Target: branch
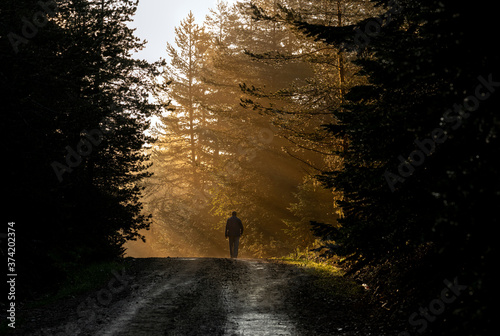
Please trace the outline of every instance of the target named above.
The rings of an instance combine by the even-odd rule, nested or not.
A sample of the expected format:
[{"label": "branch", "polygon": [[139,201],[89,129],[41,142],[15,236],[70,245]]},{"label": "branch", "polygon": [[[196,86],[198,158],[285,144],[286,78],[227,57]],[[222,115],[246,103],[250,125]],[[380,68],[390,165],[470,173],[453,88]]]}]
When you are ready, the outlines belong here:
[{"label": "branch", "polygon": [[316,170],[321,173],[323,173],[323,170],[318,168],[306,161],[290,153],[287,148],[284,148],[285,153],[289,155],[293,158],[299,161]]}]

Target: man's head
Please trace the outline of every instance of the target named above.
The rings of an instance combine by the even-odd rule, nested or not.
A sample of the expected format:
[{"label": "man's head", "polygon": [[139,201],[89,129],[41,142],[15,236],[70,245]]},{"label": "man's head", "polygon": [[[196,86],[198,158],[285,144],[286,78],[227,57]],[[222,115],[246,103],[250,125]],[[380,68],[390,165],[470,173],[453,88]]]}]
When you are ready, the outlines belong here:
[{"label": "man's head", "polygon": [[236,211],[233,211],[232,214],[232,216],[236,216],[237,215]]}]

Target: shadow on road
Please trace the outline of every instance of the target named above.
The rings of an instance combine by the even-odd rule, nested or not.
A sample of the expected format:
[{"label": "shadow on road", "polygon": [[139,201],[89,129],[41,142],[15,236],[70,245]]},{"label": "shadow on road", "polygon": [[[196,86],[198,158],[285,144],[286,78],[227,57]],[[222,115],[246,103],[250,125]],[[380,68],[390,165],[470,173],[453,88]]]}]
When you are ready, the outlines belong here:
[{"label": "shadow on road", "polygon": [[[329,298],[312,285],[315,279],[297,266],[255,259],[195,258],[146,258],[142,259],[129,259],[127,268],[116,278],[112,287],[98,289],[81,297],[71,299],[62,308],[56,304],[25,313],[25,327],[15,333],[21,335],[55,335],[144,336],[167,335],[173,336],[200,335],[274,335],[383,335],[376,323],[367,321],[368,314],[361,309],[362,305],[348,297]],[[118,292],[120,283],[124,287]]]}]

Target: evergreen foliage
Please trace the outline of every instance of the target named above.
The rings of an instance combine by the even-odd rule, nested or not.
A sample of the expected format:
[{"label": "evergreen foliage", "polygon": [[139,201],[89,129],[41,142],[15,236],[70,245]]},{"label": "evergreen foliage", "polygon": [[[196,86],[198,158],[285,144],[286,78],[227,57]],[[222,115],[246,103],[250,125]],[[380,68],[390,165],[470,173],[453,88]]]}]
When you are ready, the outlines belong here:
[{"label": "evergreen foliage", "polygon": [[[442,285],[443,280],[457,277],[468,286],[468,293],[461,298],[462,308],[453,315],[449,312],[432,328],[436,334],[455,334],[480,335],[486,333],[491,317],[486,312],[490,304],[487,293],[494,291],[491,274],[495,242],[489,230],[499,224],[493,205],[498,203],[499,189],[495,173],[498,169],[498,108],[499,97],[494,94],[499,77],[498,72],[499,56],[485,36],[494,31],[493,21],[486,7],[448,1],[378,1],[392,16],[377,27],[377,18],[367,19],[349,27],[336,28],[296,21],[295,25],[329,44],[344,47],[345,51],[356,52],[361,74],[368,77],[369,83],[349,90],[343,109],[335,112],[339,122],[325,127],[334,137],[348,137],[348,147],[341,154],[345,164],[343,170],[324,172],[320,178],[327,187],[334,187],[342,191],[345,198],[339,203],[345,215],[340,221],[341,230],[329,229],[324,225],[315,226],[319,236],[327,235],[337,243],[335,252],[346,257],[352,271],[370,281],[384,299],[401,304],[422,300],[421,305],[429,302]],[[355,43],[369,25],[380,28],[364,40],[363,46]]]},{"label": "evergreen foliage", "polygon": [[[141,181],[150,175],[147,170],[149,166],[143,147],[149,140],[144,132],[148,127],[148,119],[156,109],[148,101],[148,79],[155,73],[155,68],[145,62],[131,59],[131,52],[143,47],[144,43],[136,38],[126,24],[135,12],[137,1],[87,1],[79,0],[70,2],[4,1],[0,13],[2,25],[0,39],[2,45],[0,73],[5,116],[3,125],[8,143],[6,159],[13,169],[7,169],[7,180],[9,220],[16,221],[19,255],[23,257],[18,263],[24,282],[38,281],[36,287],[43,288],[44,281],[57,284],[56,279],[81,264],[122,256],[124,240],[140,238],[139,230],[149,227],[149,217],[142,212],[141,193]],[[22,43],[11,43],[13,34],[23,37]]]},{"label": "evergreen foliage", "polygon": [[[268,115],[258,113],[244,102],[251,96],[245,88],[258,90],[262,87],[283,88],[298,76],[302,68],[291,69],[268,61],[256,62],[248,53],[269,50],[287,49],[291,35],[281,27],[265,22],[256,22],[249,14],[249,6],[243,3],[230,7],[222,1],[207,17],[203,26],[197,26],[191,14],[177,28],[176,46],[166,46],[170,56],[170,63],[165,72],[165,81],[172,84],[165,90],[163,100],[174,110],[165,112],[157,132],[158,142],[153,154],[157,173],[149,185],[148,203],[155,216],[155,223],[165,234],[155,239],[158,247],[164,247],[168,254],[186,253],[190,255],[221,255],[226,248],[221,236],[227,218],[235,209],[245,220],[244,252],[251,256],[269,256],[283,254],[290,250],[285,241],[280,241],[285,225],[282,219],[291,218],[286,207],[293,201],[293,191],[304,176],[293,160],[280,151],[285,142],[276,136],[274,127]],[[196,39],[190,32],[205,31],[202,39]],[[189,180],[190,172],[197,178],[197,182]],[[189,53],[184,46],[192,46],[193,52]],[[194,63],[191,55],[200,61]]]}]

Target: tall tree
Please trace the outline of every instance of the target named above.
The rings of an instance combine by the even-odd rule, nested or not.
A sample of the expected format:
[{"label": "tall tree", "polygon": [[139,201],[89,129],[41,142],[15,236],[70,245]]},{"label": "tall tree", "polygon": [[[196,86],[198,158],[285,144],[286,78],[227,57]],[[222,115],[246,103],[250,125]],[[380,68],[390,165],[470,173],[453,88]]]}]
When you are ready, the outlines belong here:
[{"label": "tall tree", "polygon": [[[153,198],[150,204],[159,218],[157,222],[167,234],[158,241],[158,245],[170,245],[166,248],[175,254],[184,251],[190,254],[206,254],[213,244],[202,238],[207,236],[208,201],[206,195],[209,187],[204,168],[210,164],[210,144],[205,137],[207,126],[211,121],[209,112],[202,105],[204,95],[206,91],[206,85],[202,81],[203,61],[209,46],[209,36],[204,27],[197,24],[191,11],[176,29],[175,45],[167,44],[167,51],[170,59],[163,74],[165,83],[169,84],[163,93],[164,100],[170,102],[168,109],[164,114],[161,120],[162,125],[158,129],[158,142],[154,151],[154,159],[157,164],[157,177],[150,181],[150,191],[159,197]],[[171,236],[180,238],[172,240]],[[194,244],[198,240],[201,244]]]},{"label": "tall tree", "polygon": [[200,188],[199,172],[197,168],[201,159],[198,149],[199,145],[199,129],[205,122],[206,117],[203,110],[199,106],[199,102],[195,99],[200,96],[203,89],[199,79],[200,75],[203,56],[207,48],[207,36],[203,27],[198,26],[195,22],[195,17],[191,11],[186,19],[181,22],[179,27],[175,28],[176,34],[175,43],[178,49],[167,43],[167,51],[171,60],[171,65],[166,67],[165,77],[171,84],[171,88],[169,92],[169,97],[173,100],[176,107],[173,113],[177,119],[179,135],[183,137],[185,131],[186,139],[189,143],[189,154],[186,156],[189,157],[192,173],[190,178],[194,187]]},{"label": "tall tree", "polygon": [[334,186],[344,191],[345,201],[341,203],[345,213],[340,230],[320,228],[321,234],[335,237],[339,253],[347,257],[353,269],[368,275],[367,279],[376,285],[383,280],[386,297],[393,295],[392,301],[428,303],[443,286],[443,279],[458,278],[470,284],[468,290],[474,292],[474,297],[461,297],[461,308],[448,313],[433,325],[437,334],[458,334],[477,335],[484,334],[491,319],[491,302],[488,297],[494,283],[488,274],[496,247],[484,224],[495,226],[498,222],[492,208],[485,205],[498,200],[500,186],[490,178],[498,165],[494,158],[498,153],[498,96],[491,95],[499,62],[498,54],[482,32],[492,30],[494,20],[482,6],[475,6],[449,1],[384,1],[384,14],[341,29],[303,23],[298,25],[332,45],[344,45],[349,50],[358,50],[360,58],[357,62],[369,79],[369,84],[351,88],[344,109],[337,112],[339,123],[327,126],[333,136],[349,138],[349,147],[342,153],[345,164],[344,170],[325,172],[323,179],[327,186]]},{"label": "tall tree", "polygon": [[[288,35],[262,23],[258,26],[247,13],[248,6],[229,7],[220,1],[218,5],[207,17],[205,28],[210,37],[208,48],[204,50],[203,59],[194,76],[193,83],[199,88],[192,91],[197,116],[196,131],[197,171],[202,187],[197,195],[193,195],[187,187],[183,193],[173,183],[164,194],[169,203],[157,207],[165,221],[164,225],[176,236],[181,232],[188,238],[190,232],[203,231],[199,241],[221,250],[226,247],[217,241],[225,218],[236,208],[247,220],[246,242],[252,247],[246,250],[257,255],[268,255],[284,249],[277,246],[276,242],[284,227],[281,219],[289,202],[293,200],[292,192],[302,176],[298,169],[289,169],[287,159],[280,151],[281,144],[276,141],[269,118],[241,106],[241,98],[245,95],[240,88],[243,82],[261,85],[278,85],[279,81],[286,82],[284,78],[289,74],[271,63],[256,62],[244,52],[250,42],[253,48],[266,49],[272,34],[276,44],[277,34]],[[166,182],[183,183],[187,169],[175,169],[175,164],[181,164],[187,155],[178,155],[189,148],[188,137],[177,130],[178,120],[189,115],[185,112],[178,115],[174,112],[167,114],[164,120],[165,127],[160,136],[165,142],[157,151],[164,159],[159,158],[159,165],[165,165],[163,176]],[[175,88],[175,78],[169,88],[172,93],[170,99],[176,102],[175,96],[186,91],[187,85]],[[288,175],[280,176],[279,170],[285,167]],[[173,211],[171,216],[164,216],[167,208]],[[196,201],[201,199],[206,201],[195,207]],[[174,226],[171,218],[179,219]],[[168,169],[168,162],[172,162],[172,169]],[[185,57],[183,65],[189,64]],[[179,214],[184,214],[182,221]]]},{"label": "tall tree", "polygon": [[18,222],[19,233],[26,245],[20,246],[25,274],[38,274],[37,280],[53,282],[54,274],[63,274],[74,266],[93,261],[120,256],[123,252],[122,245],[126,239],[140,238],[139,230],[148,227],[149,219],[142,213],[141,194],[141,181],[146,177],[148,164],[142,147],[149,140],[143,131],[148,127],[147,119],[155,109],[147,102],[148,80],[155,71],[148,63],[130,59],[131,52],[144,46],[127,26],[137,6],[137,1],[118,0],[106,1],[78,1],[68,2],[6,2],[2,4],[1,60],[2,88],[9,127],[5,127],[10,143],[7,155],[18,168],[9,171],[8,188],[12,193],[9,203],[12,219]]},{"label": "tall tree", "polygon": [[284,226],[280,219],[290,216],[286,210],[296,184],[302,177],[301,169],[290,165],[288,158],[281,152],[282,140],[275,136],[275,129],[269,117],[242,106],[241,100],[250,98],[243,88],[250,87],[283,87],[298,70],[284,67],[273,62],[255,61],[248,52],[275,52],[279,49],[288,47],[291,42],[288,33],[273,23],[255,21],[251,15],[251,7],[246,3],[239,3],[233,10],[237,17],[228,21],[225,43],[217,43],[212,50],[206,66],[207,72],[206,82],[211,84],[211,89],[206,101],[215,118],[220,121],[213,130],[222,145],[214,176],[217,182],[212,190],[214,209],[221,221],[234,209],[240,209],[247,222],[246,249],[259,256],[283,253],[286,249],[284,241],[279,242]]},{"label": "tall tree", "polygon": [[[295,26],[295,22],[306,22],[311,25],[319,25],[323,27],[342,27],[364,17],[374,9],[364,1],[321,1],[313,2],[291,1],[271,1],[263,0],[253,3],[253,17],[261,22],[270,22],[288,34],[287,48],[276,49],[273,53],[268,52],[252,53],[253,57],[261,61],[274,63],[287,70],[289,82],[276,90],[247,88],[250,98],[244,103],[269,116],[278,129],[278,134],[288,141],[283,146],[284,151],[299,162],[305,164],[309,175],[314,176],[326,170],[342,170],[343,161],[339,154],[347,145],[347,138],[331,137],[325,129],[324,125],[338,122],[334,111],[341,108],[346,90],[365,81],[355,74],[359,69],[352,61],[356,55],[345,53],[340,46],[327,44],[322,41],[316,41]],[[293,220],[286,220],[288,227],[293,223],[303,227],[296,227],[297,231],[308,232],[311,226],[299,216]],[[342,193],[333,188],[331,198],[338,201],[342,199]],[[326,202],[325,208],[329,210],[333,202]],[[309,187],[307,182],[298,189],[303,190]],[[317,201],[325,201],[319,191]],[[290,206],[299,214],[295,203]],[[317,213],[317,219],[323,216]],[[337,206],[336,212],[341,212]]]}]

